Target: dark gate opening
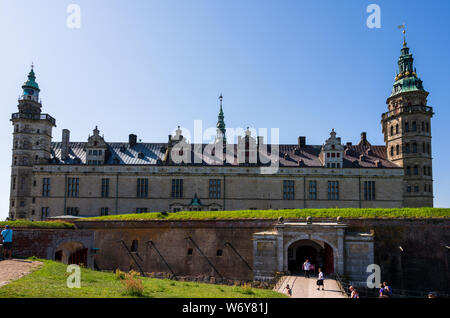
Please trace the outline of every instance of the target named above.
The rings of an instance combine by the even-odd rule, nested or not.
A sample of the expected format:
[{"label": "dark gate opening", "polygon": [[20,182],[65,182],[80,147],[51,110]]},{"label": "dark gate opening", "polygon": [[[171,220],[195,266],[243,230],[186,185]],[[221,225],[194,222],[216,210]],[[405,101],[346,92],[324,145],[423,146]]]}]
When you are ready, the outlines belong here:
[{"label": "dark gate opening", "polygon": [[334,273],[334,267],[333,250],[329,244],[325,243],[324,242],[323,247],[316,242],[311,240],[301,240],[291,244],[288,249],[288,269],[291,273],[298,274],[303,272],[302,266],[304,262],[308,259],[313,266],[313,272],[316,273],[320,267],[325,274],[329,274]]},{"label": "dark gate opening", "polygon": [[73,253],[69,256],[69,264],[75,264],[80,265],[87,266],[87,255],[88,249],[86,248],[82,248],[84,249],[80,249]]}]

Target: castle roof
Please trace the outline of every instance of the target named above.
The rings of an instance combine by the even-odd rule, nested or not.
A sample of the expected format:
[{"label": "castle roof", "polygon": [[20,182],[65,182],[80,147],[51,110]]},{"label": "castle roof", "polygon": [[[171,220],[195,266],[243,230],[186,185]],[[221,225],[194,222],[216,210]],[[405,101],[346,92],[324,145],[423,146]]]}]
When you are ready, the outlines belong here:
[{"label": "castle roof", "polygon": [[[114,142],[107,144],[105,165],[158,165],[164,158],[165,153],[167,149],[167,143],[137,143],[132,146],[128,143]],[[343,162],[343,168],[400,168],[398,166],[387,159],[386,150],[386,146],[360,145],[344,145]],[[323,145],[307,145],[300,147],[296,144],[280,144],[278,158],[280,167],[324,167],[319,156]],[[51,149],[51,164],[86,164],[86,142],[69,142],[69,157],[65,160],[61,160],[61,154],[62,142],[52,142]],[[207,144],[190,144],[190,153],[191,163],[185,165],[214,165],[213,159],[203,156],[202,160],[199,159]],[[233,155],[226,153],[228,165],[235,166],[239,166],[237,155],[237,145],[226,145],[234,148]],[[269,156],[271,152],[271,145],[267,145]],[[264,156],[260,155],[263,162]]]}]

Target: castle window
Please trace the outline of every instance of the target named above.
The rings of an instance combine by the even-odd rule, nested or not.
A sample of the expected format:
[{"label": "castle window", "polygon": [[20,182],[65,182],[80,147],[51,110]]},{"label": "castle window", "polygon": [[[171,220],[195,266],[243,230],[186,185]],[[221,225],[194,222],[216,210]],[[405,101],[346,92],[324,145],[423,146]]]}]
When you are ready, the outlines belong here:
[{"label": "castle window", "polygon": [[209,198],[212,199],[219,199],[221,194],[221,180],[219,179],[210,179],[209,182]]},{"label": "castle window", "polygon": [[429,133],[429,125],[430,124],[426,123],[426,132]]},{"label": "castle window", "polygon": [[182,198],[183,196],[183,179],[172,179],[172,189],[171,194],[172,198]]},{"label": "castle window", "polygon": [[335,158],[336,156],[337,155],[333,152],[331,155],[332,158]]},{"label": "castle window", "polygon": [[394,126],[391,126],[390,129],[390,136],[393,136],[394,132]]},{"label": "castle window", "polygon": [[70,197],[78,197],[79,195],[79,178],[68,178],[67,181],[67,196]]},{"label": "castle window", "polygon": [[422,153],[426,153],[426,146],[425,142],[423,142],[423,146],[422,149],[423,149]]},{"label": "castle window", "polygon": [[38,129],[36,131],[38,135],[40,133],[40,129]]},{"label": "castle window", "polygon": [[336,168],[336,164],[335,163],[331,163],[331,168]]},{"label": "castle window", "polygon": [[98,150],[98,155],[101,156],[102,154],[102,150]]},{"label": "castle window", "polygon": [[407,187],[407,192],[410,193],[411,193],[411,187],[409,184]]},{"label": "castle window", "polygon": [[137,197],[140,198],[147,198],[148,196],[148,179],[146,178],[142,178],[137,179]]},{"label": "castle window", "polygon": [[406,143],[405,146],[405,153],[408,153],[406,154],[410,153],[410,147],[409,143]]},{"label": "castle window", "polygon": [[15,190],[16,186],[16,177],[13,177],[12,184],[12,189]]},{"label": "castle window", "polygon": [[427,168],[425,165],[423,168],[423,175],[427,175]]},{"label": "castle window", "polygon": [[42,196],[45,197],[49,197],[50,195],[50,178],[43,178],[43,183]]},{"label": "castle window", "polygon": [[336,156],[338,158],[340,158],[340,153],[337,153]]},{"label": "castle window", "polygon": [[328,181],[328,200],[339,200],[339,181]]},{"label": "castle window", "polygon": [[48,217],[49,213],[49,207],[41,207],[41,220],[43,220]]},{"label": "castle window", "polygon": [[102,178],[101,193],[101,197],[106,198],[104,197],[109,197],[109,178]]},{"label": "castle window", "polygon": [[147,208],[136,208],[136,213],[139,213],[137,214],[142,213],[147,213],[148,212]]},{"label": "castle window", "polygon": [[414,166],[413,172],[414,170],[414,175],[418,175],[418,166]]},{"label": "castle window", "polygon": [[13,199],[11,202],[11,206],[14,207],[15,201]]},{"label": "castle window", "polygon": [[409,123],[407,122],[405,122],[405,132],[409,132]]},{"label": "castle window", "polygon": [[31,215],[35,215],[35,210],[33,208],[31,211]]},{"label": "castle window", "polygon": [[400,133],[399,132],[399,126],[400,125],[396,124],[396,134]]},{"label": "castle window", "polygon": [[192,248],[188,248],[187,253],[188,256],[192,256],[193,254],[193,249]]},{"label": "castle window", "polygon": [[137,252],[138,250],[138,240],[133,240],[131,246],[131,252]]},{"label": "castle window", "polygon": [[286,200],[294,200],[295,186],[295,184],[293,180],[283,180],[283,199]]},{"label": "castle window", "polygon": [[181,208],[178,207],[174,207],[173,209],[172,207],[172,212],[176,212],[174,213],[179,212],[181,211]]},{"label": "castle window", "polygon": [[103,216],[107,216],[109,213],[109,208],[107,207],[102,207],[100,213],[101,211],[100,215]]},{"label": "castle window", "polygon": [[427,144],[427,153],[430,154],[431,154],[430,145],[431,144]]},{"label": "castle window", "polygon": [[417,143],[413,143],[413,153],[417,153]]},{"label": "castle window", "polygon": [[309,181],[309,199],[312,200],[317,200],[317,182],[315,181]]},{"label": "castle window", "polygon": [[327,153],[327,158],[330,158],[330,153]]},{"label": "castle window", "polygon": [[406,168],[406,175],[409,175],[407,176],[411,175],[411,169],[408,165]]},{"label": "castle window", "polygon": [[394,148],[395,147],[391,146],[390,151],[390,155],[393,156],[394,156]]},{"label": "castle window", "polygon": [[428,189],[427,184],[424,184],[424,192],[428,192]]},{"label": "castle window", "polygon": [[93,155],[96,156],[97,156],[97,150],[93,150]]},{"label": "castle window", "polygon": [[414,187],[414,192],[417,193],[419,192],[419,187],[420,186],[416,185]]},{"label": "castle window", "polygon": [[88,150],[88,155],[92,155],[92,150]]},{"label": "castle window", "polygon": [[35,203],[36,202],[36,198],[34,196],[32,199],[32,203]]},{"label": "castle window", "polygon": [[20,207],[24,207],[25,205],[25,201],[20,201]]},{"label": "castle window", "polygon": [[429,165],[428,170],[428,175],[431,176],[432,176],[432,169]]},{"label": "castle window", "polygon": [[66,215],[78,216],[79,212],[79,208],[77,207],[67,207],[66,210]]},{"label": "castle window", "polygon": [[412,126],[412,130],[413,132],[417,131],[417,125],[416,121],[413,121]]},{"label": "castle window", "polygon": [[219,257],[223,256],[223,250],[222,249],[218,249],[216,253],[216,256]]},{"label": "castle window", "polygon": [[396,145],[396,154],[399,155],[400,151],[400,150],[399,147],[400,149],[399,145]]},{"label": "castle window", "polygon": [[422,130],[421,128],[422,132],[425,132],[425,122],[422,122]]}]

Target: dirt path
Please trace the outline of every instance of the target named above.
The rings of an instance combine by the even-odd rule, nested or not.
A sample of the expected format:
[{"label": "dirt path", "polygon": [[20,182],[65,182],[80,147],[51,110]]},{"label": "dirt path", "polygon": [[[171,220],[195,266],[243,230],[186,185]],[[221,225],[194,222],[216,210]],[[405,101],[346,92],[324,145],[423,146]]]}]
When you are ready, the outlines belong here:
[{"label": "dirt path", "polygon": [[15,259],[10,260],[6,260],[0,261],[0,287],[1,287],[14,280],[16,280],[28,274],[29,274],[41,264],[41,262],[25,260]]},{"label": "dirt path", "polygon": [[316,278],[307,278],[299,276],[282,276],[283,282],[279,286],[278,292],[285,292],[284,289],[287,283],[291,286],[293,293],[291,297],[294,298],[345,298],[347,297],[340,289],[337,282],[333,279],[325,279],[324,284],[325,290],[317,290]]}]

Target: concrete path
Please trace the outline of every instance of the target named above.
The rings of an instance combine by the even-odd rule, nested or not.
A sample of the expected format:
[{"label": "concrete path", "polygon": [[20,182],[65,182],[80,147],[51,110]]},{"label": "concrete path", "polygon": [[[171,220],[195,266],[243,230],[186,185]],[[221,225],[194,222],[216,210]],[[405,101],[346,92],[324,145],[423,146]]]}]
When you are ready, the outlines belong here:
[{"label": "concrete path", "polygon": [[41,262],[25,260],[15,259],[7,260],[0,261],[0,287],[5,285],[14,280],[16,280],[28,274],[29,274],[41,264]]},{"label": "concrete path", "polygon": [[333,279],[329,279],[325,278],[324,283],[325,290],[317,290],[317,284],[316,286],[317,277],[307,278],[300,276],[284,276],[281,278],[281,282],[278,286],[277,290],[278,292],[287,294],[285,287],[288,283],[292,290],[292,294],[291,298],[347,298],[347,296],[343,293],[339,287],[337,282]]}]

